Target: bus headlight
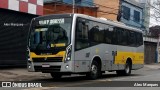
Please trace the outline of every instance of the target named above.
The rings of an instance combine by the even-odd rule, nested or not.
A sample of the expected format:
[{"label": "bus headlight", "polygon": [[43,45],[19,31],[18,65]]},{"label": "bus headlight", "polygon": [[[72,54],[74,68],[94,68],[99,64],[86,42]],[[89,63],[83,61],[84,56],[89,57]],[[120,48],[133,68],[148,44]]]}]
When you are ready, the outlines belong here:
[{"label": "bus headlight", "polygon": [[71,53],[72,49],[71,45],[69,45],[66,50],[65,61],[66,62],[71,60]]},{"label": "bus headlight", "polygon": [[30,61],[31,61],[30,56],[30,50],[28,46],[27,49],[27,60]]}]

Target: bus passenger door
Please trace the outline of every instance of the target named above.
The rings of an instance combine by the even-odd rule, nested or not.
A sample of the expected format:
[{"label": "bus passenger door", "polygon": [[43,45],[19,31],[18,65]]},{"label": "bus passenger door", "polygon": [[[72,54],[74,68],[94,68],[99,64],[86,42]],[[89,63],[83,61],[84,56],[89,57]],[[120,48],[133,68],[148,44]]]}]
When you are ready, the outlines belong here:
[{"label": "bus passenger door", "polygon": [[114,65],[117,53],[117,44],[116,46],[117,41],[116,38],[117,38],[116,34],[116,30],[115,30],[114,26],[109,26],[108,24],[108,27],[105,31],[105,39],[104,40],[107,45],[106,44],[106,49],[105,53],[106,57],[106,70],[113,70],[118,68],[118,66]]},{"label": "bus passenger door", "polygon": [[117,46],[115,45],[108,45],[110,44],[106,45],[106,49],[105,53],[106,57],[106,69],[109,70],[115,70],[113,69],[118,68],[114,65],[115,59],[115,57],[117,53],[116,49],[117,51]]},{"label": "bus passenger door", "polygon": [[89,60],[90,55],[90,51],[91,51],[89,47],[88,32],[88,24],[87,20],[80,18],[78,18],[77,21],[76,25],[75,38],[75,51],[74,55],[75,59],[74,57],[75,70],[74,68],[75,72],[85,72],[89,71],[89,67],[90,63],[89,65],[90,61],[89,62],[90,58]]}]

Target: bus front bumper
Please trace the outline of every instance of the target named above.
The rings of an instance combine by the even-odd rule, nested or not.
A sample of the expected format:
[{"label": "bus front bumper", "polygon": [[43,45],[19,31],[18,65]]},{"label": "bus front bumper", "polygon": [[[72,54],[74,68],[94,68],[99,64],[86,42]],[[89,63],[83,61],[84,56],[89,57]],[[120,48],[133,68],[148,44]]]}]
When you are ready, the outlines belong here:
[{"label": "bus front bumper", "polygon": [[41,72],[45,73],[58,72],[74,72],[74,70],[72,66],[72,62],[66,62],[68,63],[60,62],[36,62],[28,61],[27,66],[29,72]]}]

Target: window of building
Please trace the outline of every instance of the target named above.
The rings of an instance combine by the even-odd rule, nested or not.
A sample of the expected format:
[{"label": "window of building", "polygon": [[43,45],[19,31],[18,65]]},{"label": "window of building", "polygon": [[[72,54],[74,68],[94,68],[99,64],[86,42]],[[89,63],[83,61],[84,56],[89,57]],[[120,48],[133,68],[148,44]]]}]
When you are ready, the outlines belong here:
[{"label": "window of building", "polygon": [[134,21],[136,22],[140,22],[140,12],[135,10],[134,11]]},{"label": "window of building", "polygon": [[130,18],[130,8],[126,7],[127,6],[122,6],[123,14],[123,18],[127,20],[131,19]]}]

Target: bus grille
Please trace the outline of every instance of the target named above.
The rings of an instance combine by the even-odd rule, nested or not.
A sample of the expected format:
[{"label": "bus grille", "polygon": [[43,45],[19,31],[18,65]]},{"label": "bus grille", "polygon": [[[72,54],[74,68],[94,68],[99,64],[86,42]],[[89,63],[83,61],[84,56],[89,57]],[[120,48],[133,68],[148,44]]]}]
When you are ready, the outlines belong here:
[{"label": "bus grille", "polygon": [[38,66],[34,66],[35,71],[38,72],[60,72],[61,66],[54,66],[46,67]]},{"label": "bus grille", "polygon": [[49,58],[44,59],[46,58],[32,58],[33,62],[62,62],[63,57],[47,57]]}]

